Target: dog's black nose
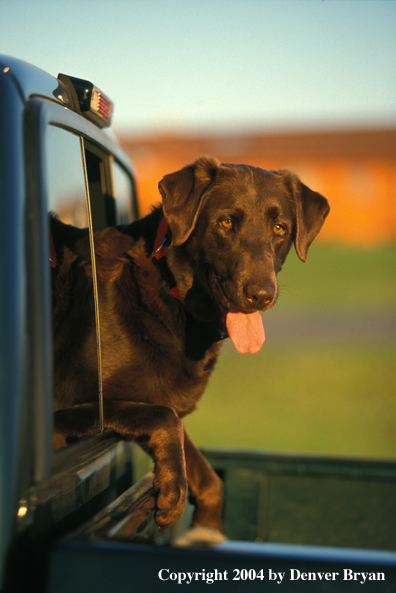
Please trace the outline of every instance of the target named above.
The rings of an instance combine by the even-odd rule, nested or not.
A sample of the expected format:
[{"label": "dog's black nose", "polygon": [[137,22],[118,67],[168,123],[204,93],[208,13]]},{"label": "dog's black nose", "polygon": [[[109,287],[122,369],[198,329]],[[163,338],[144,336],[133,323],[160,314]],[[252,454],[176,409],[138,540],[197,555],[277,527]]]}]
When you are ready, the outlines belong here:
[{"label": "dog's black nose", "polygon": [[252,303],[259,309],[266,307],[272,303],[275,297],[275,287],[272,285],[265,285],[265,286],[253,284],[248,284],[245,288],[245,293],[248,300]]}]

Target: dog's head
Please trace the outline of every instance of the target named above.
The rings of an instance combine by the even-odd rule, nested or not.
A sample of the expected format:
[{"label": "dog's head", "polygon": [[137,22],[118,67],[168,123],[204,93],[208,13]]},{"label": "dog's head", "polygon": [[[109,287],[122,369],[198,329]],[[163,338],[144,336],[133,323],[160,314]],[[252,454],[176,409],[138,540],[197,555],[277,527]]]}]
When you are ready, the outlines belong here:
[{"label": "dog's head", "polygon": [[188,263],[189,273],[184,265],[184,276],[177,279],[186,295],[186,304],[190,291],[193,298],[196,285],[202,286],[209,292],[219,314],[226,323],[229,334],[238,350],[253,351],[263,339],[259,311],[266,311],[276,302],[279,290],[276,276],[279,272],[293,242],[299,258],[305,262],[310,245],[321,229],[329,210],[328,202],[324,197],[308,188],[292,173],[286,170],[270,171],[245,165],[222,164],[212,157],[203,157],[179,171],[165,176],[158,185],[163,199],[163,209],[172,235],[173,261]]}]

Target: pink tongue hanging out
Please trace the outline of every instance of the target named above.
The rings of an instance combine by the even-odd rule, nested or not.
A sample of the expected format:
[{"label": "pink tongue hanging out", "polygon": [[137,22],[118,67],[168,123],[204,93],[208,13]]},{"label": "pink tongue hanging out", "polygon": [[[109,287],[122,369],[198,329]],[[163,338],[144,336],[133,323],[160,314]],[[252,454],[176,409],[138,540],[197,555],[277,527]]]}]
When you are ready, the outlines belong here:
[{"label": "pink tongue hanging out", "polygon": [[246,353],[253,354],[260,350],[265,340],[265,336],[264,329],[261,317],[258,311],[251,313],[243,313],[239,311],[235,312],[229,311],[226,316],[226,324],[228,333],[237,351],[242,354]]}]

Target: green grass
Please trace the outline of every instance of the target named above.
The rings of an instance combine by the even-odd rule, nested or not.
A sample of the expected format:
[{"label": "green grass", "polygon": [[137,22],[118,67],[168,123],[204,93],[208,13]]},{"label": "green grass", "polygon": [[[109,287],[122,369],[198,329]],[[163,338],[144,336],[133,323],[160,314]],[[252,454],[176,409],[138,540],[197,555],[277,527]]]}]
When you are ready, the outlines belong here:
[{"label": "green grass", "polygon": [[[369,251],[328,246],[320,246],[313,250],[305,267],[295,257],[288,261],[279,278],[281,287],[288,287],[271,317],[271,332],[261,352],[253,356],[237,354],[230,343],[225,345],[208,388],[195,414],[185,420],[188,431],[199,446],[244,447],[349,455],[396,457],[396,340],[390,335],[377,333],[375,321],[378,316],[387,319],[395,316],[396,282],[396,248],[391,246]],[[276,335],[277,323],[285,319],[308,321],[312,316],[315,330],[307,335],[291,334]],[[342,332],[344,320],[350,318],[374,320],[373,329],[363,340],[360,334]],[[335,331],[329,336],[321,331],[320,319],[334,324]]]},{"label": "green grass", "polygon": [[278,311],[307,312],[317,311],[326,316],[348,312],[373,313],[384,310],[396,312],[396,245],[388,245],[370,250],[322,244],[318,246],[312,246],[305,264],[301,263],[292,250],[278,278],[281,291],[279,300],[276,306]]}]

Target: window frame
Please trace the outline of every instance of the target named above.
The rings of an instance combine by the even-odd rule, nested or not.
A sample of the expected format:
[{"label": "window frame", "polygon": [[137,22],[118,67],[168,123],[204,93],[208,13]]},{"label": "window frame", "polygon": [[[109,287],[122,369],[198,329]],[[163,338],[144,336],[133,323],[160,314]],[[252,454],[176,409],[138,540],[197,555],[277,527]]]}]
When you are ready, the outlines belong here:
[{"label": "window frame", "polygon": [[[126,156],[110,131],[103,131],[79,115],[55,102],[39,97],[32,97],[29,102],[25,122],[26,141],[25,150],[27,181],[26,241],[29,246],[26,256],[26,267],[28,291],[29,372],[30,377],[29,394],[32,408],[32,457],[33,481],[36,483],[46,479],[61,467],[82,456],[92,456],[106,448],[106,442],[112,447],[116,439],[111,431],[101,432],[57,453],[52,449],[53,416],[51,309],[50,286],[48,206],[49,202],[46,183],[46,155],[45,136],[47,127],[52,124],[80,137],[80,145],[89,150],[93,147],[102,153],[106,168],[111,167],[112,158],[117,161],[129,178],[131,185],[132,210],[137,217],[136,189],[132,168]],[[114,196],[114,191],[112,175],[106,172],[106,181],[110,194]]]}]

